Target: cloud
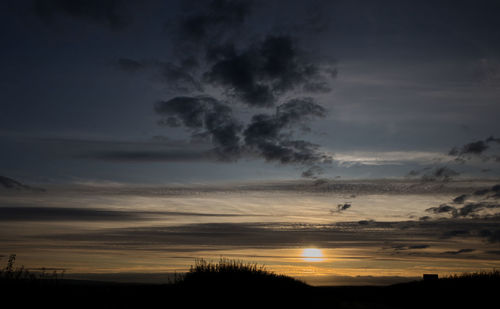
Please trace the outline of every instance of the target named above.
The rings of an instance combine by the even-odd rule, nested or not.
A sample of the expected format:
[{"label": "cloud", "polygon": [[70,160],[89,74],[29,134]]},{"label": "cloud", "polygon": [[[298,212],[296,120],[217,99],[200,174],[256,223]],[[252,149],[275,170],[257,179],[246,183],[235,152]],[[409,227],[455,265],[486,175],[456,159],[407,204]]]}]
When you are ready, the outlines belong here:
[{"label": "cloud", "polygon": [[318,146],[307,141],[290,139],[290,134],[286,134],[285,130],[314,117],[324,117],[326,110],[316,103],[310,98],[303,98],[301,99],[293,99],[277,107],[274,115],[262,114],[258,114],[252,117],[251,121],[243,132],[245,144],[249,149],[263,158],[268,161],[277,161],[284,164],[291,163],[309,164],[322,163],[332,159],[328,156],[318,151]]},{"label": "cloud", "polygon": [[484,229],[480,231],[480,235],[481,237],[485,237],[489,242],[494,243],[499,243],[500,241],[500,229]]},{"label": "cloud", "polygon": [[37,191],[41,192],[45,191],[44,189],[32,187],[10,178],[4,176],[0,176],[0,188],[11,190],[20,190]]},{"label": "cloud", "polygon": [[[483,140],[478,140],[464,145],[460,147],[454,147],[449,151],[448,155],[454,156],[456,161],[464,163],[475,158],[479,158],[485,161],[491,160],[498,161],[500,148],[499,150],[498,146],[500,143],[500,138],[495,138],[493,135]],[[487,155],[488,152],[491,155]]]},{"label": "cloud", "polygon": [[0,207],[0,221],[5,222],[32,221],[122,221],[158,220],[170,217],[187,216],[214,217],[230,217],[241,216],[236,214],[197,213],[185,212],[153,211],[116,211],[100,209],[88,208],[46,207]]},{"label": "cloud", "polygon": [[392,248],[397,251],[408,250],[416,250],[425,249],[430,247],[430,245],[425,244],[407,245],[397,244],[399,245],[393,245]]},{"label": "cloud", "polygon": [[353,205],[350,203],[342,203],[344,204],[339,204],[337,205],[337,209],[335,210],[331,210],[330,213],[339,213],[344,211],[350,208]]},{"label": "cloud", "polygon": [[453,199],[453,203],[456,204],[463,204],[466,199],[467,199],[468,195],[467,194],[463,194],[459,196],[458,196]]},{"label": "cloud", "polygon": [[441,205],[437,207],[433,207],[426,209],[426,211],[431,212],[435,214],[448,213],[455,213],[457,209],[455,207],[444,204],[441,204]]},{"label": "cloud", "polygon": [[39,17],[48,22],[52,22],[57,15],[65,15],[76,19],[87,20],[103,24],[112,28],[117,29],[125,27],[131,23],[131,17],[127,15],[124,9],[124,1],[116,0],[34,0],[35,10]]},{"label": "cloud", "polygon": [[192,130],[195,136],[205,136],[209,138],[215,147],[214,151],[222,158],[230,160],[236,158],[240,155],[240,138],[239,133],[242,129],[242,125],[233,117],[231,108],[215,99],[211,97],[201,96],[197,97],[176,97],[167,101],[163,101],[156,104],[155,111],[159,114],[167,117],[164,123],[169,126],[176,126],[183,125]]},{"label": "cloud", "polygon": [[[182,125],[192,131],[192,137],[208,137],[215,146],[214,150],[221,158],[231,160],[238,159],[243,153],[263,158],[267,161],[274,161],[284,164],[311,164],[328,162],[329,157],[318,151],[318,146],[303,140],[294,140],[290,138],[291,133],[286,131],[299,123],[303,125],[307,121],[315,117],[325,116],[326,110],[310,98],[292,99],[276,107],[275,114],[258,114],[253,116],[249,124],[245,127],[236,120],[233,116],[231,108],[212,97],[200,96],[196,97],[176,97],[167,101],[158,102],[155,108],[156,112],[165,117],[162,121],[165,125],[173,127]],[[318,169],[314,169],[309,171],[317,173]]]},{"label": "cloud", "polygon": [[476,251],[475,249],[465,248],[467,249],[460,249],[456,251],[449,251],[443,252],[443,254],[447,254],[456,255],[464,253],[468,253]]},{"label": "cloud", "polygon": [[415,177],[420,176],[421,180],[427,182],[439,181],[444,182],[450,181],[454,177],[460,175],[460,173],[448,167],[444,166],[432,168],[428,167],[418,170],[413,170],[408,173],[407,177]]},{"label": "cloud", "polygon": [[479,155],[489,148],[488,144],[486,142],[482,141],[475,141],[477,142],[472,142],[464,145],[461,149],[454,148],[448,153],[451,155],[463,155],[468,154]]},{"label": "cloud", "polygon": [[[436,250],[423,250],[430,247],[429,242],[435,248],[454,248],[458,251],[456,238],[468,238],[469,243],[476,241],[478,246],[487,246],[487,243],[482,243],[482,239],[497,239],[498,219],[450,219],[446,220],[383,222],[372,221],[364,225],[357,222],[341,222],[330,224],[304,224],[275,222],[271,223],[200,223],[172,226],[131,227],[121,228],[108,228],[95,231],[73,232],[33,236],[37,239],[68,241],[67,246],[79,246],[82,242],[88,245],[90,240],[92,248],[106,250],[111,243],[116,250],[171,250],[177,246],[188,248],[218,249],[227,250],[233,248],[241,249],[246,248],[276,249],[303,246],[307,246],[312,243],[321,248],[355,248],[359,250],[367,249],[372,254],[364,258],[371,259],[375,257],[391,258],[395,251],[401,254],[420,254],[427,257],[442,257],[442,253]],[[388,247],[393,249],[389,253],[377,249]],[[457,254],[449,254],[451,259]]]},{"label": "cloud", "polygon": [[488,217],[499,215],[494,211],[500,208],[500,205],[497,200],[499,196],[500,189],[500,185],[495,185],[488,188],[483,188],[476,190],[471,194],[462,194],[454,198],[451,202],[454,204],[464,204],[466,200],[470,201],[461,207],[456,207],[445,204],[442,204],[437,207],[431,207],[425,210],[434,214],[450,214],[453,218],[474,217],[481,217],[479,216]]},{"label": "cloud", "polygon": [[[155,104],[155,112],[163,117],[160,124],[170,127],[183,127],[191,134],[191,138],[203,138],[211,142],[219,159],[232,162],[242,157],[260,158],[270,162],[300,165],[307,169],[302,176],[311,178],[323,172],[320,164],[331,164],[332,157],[320,151],[320,146],[302,138],[294,138],[295,129],[307,131],[307,122],[326,115],[326,109],[317,102],[316,96],[331,90],[330,85],[337,73],[333,62],[321,57],[315,57],[313,48],[309,54],[301,48],[297,32],[284,32],[266,31],[262,33],[235,35],[245,28],[245,22],[253,10],[253,1],[214,0],[195,4],[186,4],[187,12],[169,21],[168,29],[171,33],[173,56],[167,61],[159,60],[141,61],[123,57],[118,60],[118,66],[129,73],[153,69],[168,86],[170,97]],[[264,112],[263,108],[273,108],[272,112]]]},{"label": "cloud", "polygon": [[314,165],[302,172],[301,176],[304,178],[306,178],[317,179],[319,175],[323,174],[323,168],[317,165]]},{"label": "cloud", "polygon": [[237,50],[235,46],[231,44],[217,47],[216,52],[211,52],[211,58],[216,59],[208,71],[204,73],[204,78],[211,84],[222,87],[231,93],[243,102],[251,106],[269,107],[275,104],[279,96],[288,91],[299,88],[303,91],[329,91],[327,80],[322,72],[322,67],[314,64],[301,57],[291,37],[287,35],[269,35],[264,39],[242,50]]}]

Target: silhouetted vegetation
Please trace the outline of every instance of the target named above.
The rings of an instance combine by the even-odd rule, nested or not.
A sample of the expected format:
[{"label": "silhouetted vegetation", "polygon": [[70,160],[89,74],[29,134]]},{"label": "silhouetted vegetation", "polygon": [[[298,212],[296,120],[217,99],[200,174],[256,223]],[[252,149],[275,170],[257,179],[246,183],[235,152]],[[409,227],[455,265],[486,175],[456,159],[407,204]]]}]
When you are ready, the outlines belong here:
[{"label": "silhouetted vegetation", "polygon": [[279,275],[266,270],[264,265],[260,265],[252,263],[245,263],[241,261],[221,258],[218,263],[212,263],[202,259],[195,261],[195,265],[191,266],[190,270],[176,283],[179,285],[193,287],[214,288],[223,287],[227,289],[238,289],[243,287],[264,288],[272,287],[281,288],[290,288],[307,287],[308,285],[303,282],[285,275]]},{"label": "silhouetted vegetation", "polygon": [[232,260],[222,259],[216,263],[198,259],[186,274],[167,284],[128,284],[62,279],[62,273],[48,273],[42,270],[34,272],[15,265],[15,255],[11,255],[7,260],[6,266],[0,269],[0,296],[3,301],[2,306],[13,300],[16,308],[165,308],[180,304],[184,307],[202,306],[233,307],[249,306],[262,307],[278,306],[278,308],[295,307],[318,308],[462,308],[492,308],[498,306],[496,294],[500,286],[500,272],[496,270],[485,272],[468,273],[453,275],[427,282],[422,280],[382,287],[376,286],[313,287],[293,278],[267,271],[264,266]]}]

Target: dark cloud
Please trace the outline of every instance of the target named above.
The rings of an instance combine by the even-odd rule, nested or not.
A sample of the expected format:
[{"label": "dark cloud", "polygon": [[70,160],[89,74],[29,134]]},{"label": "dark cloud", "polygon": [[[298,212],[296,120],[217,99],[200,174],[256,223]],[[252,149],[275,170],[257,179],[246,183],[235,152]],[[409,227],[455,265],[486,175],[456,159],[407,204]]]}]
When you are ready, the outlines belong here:
[{"label": "dark cloud", "polygon": [[19,190],[38,191],[42,192],[46,190],[40,188],[36,188],[22,183],[11,178],[6,177],[4,176],[0,176],[0,188],[11,190]]},{"label": "dark cloud", "polygon": [[431,212],[435,214],[448,213],[455,213],[457,209],[455,207],[444,204],[442,204],[437,207],[433,207],[426,209],[426,211]]},{"label": "dark cloud", "polygon": [[426,211],[436,214],[450,214],[453,218],[476,217],[484,216],[485,217],[489,217],[499,214],[488,212],[483,212],[486,210],[494,210],[500,208],[500,204],[498,204],[498,200],[500,189],[500,185],[495,185],[488,188],[483,188],[476,190],[471,194],[463,194],[454,198],[452,201],[453,204],[464,204],[467,199],[471,201],[460,207],[456,207],[445,204],[441,204],[440,206],[426,209]]},{"label": "dark cloud", "polygon": [[494,243],[499,243],[500,241],[500,229],[484,229],[480,231],[480,235],[481,237],[485,237],[489,242]]},{"label": "dark cloud", "polygon": [[434,170],[429,176],[430,177],[425,177],[429,180],[434,180],[447,181],[451,179],[451,178],[459,175],[460,173],[457,172],[447,167],[439,167]]},{"label": "dark cloud", "polygon": [[301,176],[304,178],[306,178],[317,179],[319,175],[323,174],[323,172],[324,172],[322,167],[315,165],[314,165],[302,172]]},{"label": "dark cloud", "polygon": [[437,181],[445,182],[449,181],[460,174],[460,173],[448,167],[444,166],[434,168],[428,167],[423,168],[419,170],[412,170],[406,175],[411,178],[420,176],[421,180],[426,182],[430,182]]},{"label": "dark cloud", "polygon": [[[498,157],[498,147],[492,147],[493,145],[500,144],[500,138],[496,138],[491,136],[483,140],[479,140],[464,145],[460,147],[455,147],[450,150],[448,154],[451,156],[456,156],[455,160],[459,162],[465,162],[474,158],[480,158],[485,161],[493,159],[495,162]],[[492,155],[487,155],[488,151]]]},{"label": "dark cloud", "polygon": [[500,208],[500,205],[496,203],[486,202],[470,202],[459,208],[454,207],[446,204],[442,204],[438,207],[432,207],[425,210],[431,212],[435,214],[441,214],[446,213],[451,214],[455,218],[471,216],[476,217],[474,216],[479,216],[480,212],[487,209],[493,209]]},{"label": "dark cloud", "polygon": [[[318,146],[303,140],[294,140],[290,138],[292,134],[289,130],[294,126],[305,122],[315,117],[323,117],[327,111],[310,98],[293,99],[276,107],[275,115],[261,114],[253,116],[249,124],[244,128],[233,116],[231,108],[212,97],[199,96],[197,97],[176,97],[167,101],[159,102],[155,107],[156,112],[165,117],[161,123],[172,127],[181,125],[191,130],[193,137],[206,137],[210,139],[215,147],[214,151],[223,159],[238,159],[243,153],[257,156],[263,158],[267,161],[274,161],[284,164],[311,164],[327,162],[330,158],[318,151]],[[318,172],[316,168],[309,172]]]},{"label": "dark cloud", "polygon": [[256,153],[268,161],[277,161],[284,164],[289,163],[311,164],[325,162],[332,159],[331,158],[319,152],[317,145],[301,140],[292,140],[286,130],[313,117],[322,117],[326,113],[325,109],[316,103],[310,98],[304,98],[302,99],[293,99],[277,107],[275,115],[261,114],[253,116],[250,123],[246,128],[243,133],[245,144],[252,152]]},{"label": "dark cloud", "polygon": [[[500,185],[495,185],[490,188],[480,189],[481,190],[476,190],[473,194],[477,196],[485,196],[487,195],[487,198],[499,198],[500,196]],[[492,194],[490,195],[488,195],[488,194]]]},{"label": "dark cloud", "polygon": [[139,215],[129,212],[112,211],[93,209],[61,208],[52,207],[0,207],[0,221],[114,221],[135,220],[139,219]]},{"label": "dark cloud", "polygon": [[209,70],[204,74],[205,79],[210,83],[224,88],[245,103],[251,106],[268,107],[275,104],[280,95],[291,90],[297,90],[317,92],[329,91],[327,81],[322,72],[323,68],[304,59],[298,51],[292,38],[287,35],[276,36],[270,35],[263,40],[250,46],[243,50],[238,50],[232,45],[226,45],[217,47],[216,51],[211,50],[210,57],[216,59]]},{"label": "dark cloud", "polygon": [[480,212],[486,209],[493,209],[500,208],[499,204],[487,202],[470,202],[459,208],[457,208],[444,204],[438,206],[440,207],[432,207],[425,210],[431,212],[435,214],[449,213],[455,218],[471,216],[474,217],[479,216]]},{"label": "dark cloud", "polygon": [[490,190],[488,189],[482,189],[475,191],[473,194],[477,196],[485,195],[486,194],[490,192]]},{"label": "dark cloud", "polygon": [[393,249],[398,251],[407,250],[414,250],[425,249],[430,247],[430,245],[425,244],[409,245],[405,245],[399,244],[397,245],[393,245],[392,247]]},{"label": "dark cloud", "polygon": [[494,142],[500,144],[500,138],[496,138],[492,136],[491,136],[487,138],[486,141],[487,143],[491,143]]},{"label": "dark cloud", "polygon": [[123,28],[131,23],[131,18],[124,10],[125,2],[118,0],[35,0],[34,3],[36,12],[44,21],[51,22],[58,15],[65,15],[77,19],[94,21],[114,28]]},{"label": "dark cloud", "polygon": [[472,142],[465,145],[460,148],[461,149],[455,148],[451,149],[449,153],[451,155],[457,155],[472,154],[477,155],[481,154],[486,150],[489,148],[486,142],[482,141],[475,141],[477,142]]},{"label": "dark cloud", "polygon": [[459,196],[458,196],[453,199],[453,203],[456,204],[463,204],[466,199],[467,199],[468,195],[467,194],[463,194]]},{"label": "dark cloud", "polygon": [[476,251],[475,249],[465,248],[467,249],[460,249],[456,251],[449,251],[443,252],[443,254],[447,254],[456,255],[464,253],[468,253]]},{"label": "dark cloud", "polygon": [[[322,172],[321,164],[329,164],[333,160],[319,150],[319,146],[306,140],[293,138],[296,129],[307,131],[307,122],[314,118],[325,116],[326,110],[314,98],[303,96],[330,91],[331,80],[336,77],[337,72],[332,62],[308,53],[300,48],[300,40],[294,32],[268,32],[256,34],[234,35],[243,28],[253,6],[253,1],[216,0],[185,5],[188,12],[170,20],[168,27],[171,34],[174,57],[166,61],[159,60],[139,61],[127,58],[119,58],[118,67],[129,72],[153,69],[166,84],[173,96],[156,104],[155,111],[163,117],[160,123],[169,127],[183,127],[190,131],[192,138],[210,140],[219,159],[233,161],[243,156],[262,158],[266,161],[301,165],[308,169],[302,175],[311,179]],[[251,113],[250,121],[237,117],[236,109],[245,107],[246,114]],[[274,113],[254,112],[252,108],[275,108]],[[131,157],[133,153],[124,156]]]},{"label": "dark cloud", "polygon": [[169,217],[188,216],[217,217],[229,217],[240,216],[236,214],[222,214],[179,212],[160,211],[156,212],[150,211],[113,211],[101,209],[85,208],[43,207],[0,207],[0,221],[6,222],[21,221],[123,221],[152,220],[165,219]]},{"label": "dark cloud", "polygon": [[215,99],[211,97],[203,96],[197,97],[176,97],[167,101],[163,101],[156,104],[155,109],[157,113],[166,117],[164,123],[169,126],[176,126],[183,125],[192,130],[194,136],[205,136],[209,138],[215,147],[214,151],[222,158],[227,159],[232,159],[236,158],[240,155],[241,149],[239,132],[242,130],[242,125],[233,117],[231,108]]},{"label": "dark cloud", "polygon": [[334,213],[339,213],[344,211],[348,209],[352,206],[351,203],[342,203],[337,205],[337,209],[336,210],[332,210],[329,212]]}]

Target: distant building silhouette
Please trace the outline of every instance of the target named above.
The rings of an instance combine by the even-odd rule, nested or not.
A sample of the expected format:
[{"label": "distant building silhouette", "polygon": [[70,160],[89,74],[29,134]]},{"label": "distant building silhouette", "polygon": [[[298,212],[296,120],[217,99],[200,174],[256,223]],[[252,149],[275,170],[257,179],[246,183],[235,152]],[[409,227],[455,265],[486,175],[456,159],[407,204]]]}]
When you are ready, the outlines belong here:
[{"label": "distant building silhouette", "polygon": [[423,280],[426,281],[433,281],[438,280],[438,274],[423,274]]}]

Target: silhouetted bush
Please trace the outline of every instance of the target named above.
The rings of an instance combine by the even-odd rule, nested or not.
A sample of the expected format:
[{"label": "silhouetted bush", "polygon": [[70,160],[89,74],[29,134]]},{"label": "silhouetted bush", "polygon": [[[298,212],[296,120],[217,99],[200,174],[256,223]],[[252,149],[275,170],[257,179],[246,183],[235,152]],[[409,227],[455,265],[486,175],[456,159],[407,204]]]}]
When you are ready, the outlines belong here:
[{"label": "silhouetted bush", "polygon": [[216,263],[212,263],[202,259],[195,260],[195,265],[192,265],[190,269],[176,284],[183,286],[202,286],[206,288],[211,288],[222,287],[234,289],[239,289],[243,287],[262,288],[270,287],[279,288],[287,288],[308,287],[306,283],[288,276],[276,274],[265,269],[265,266],[252,263],[245,263],[241,261],[222,258]]}]

